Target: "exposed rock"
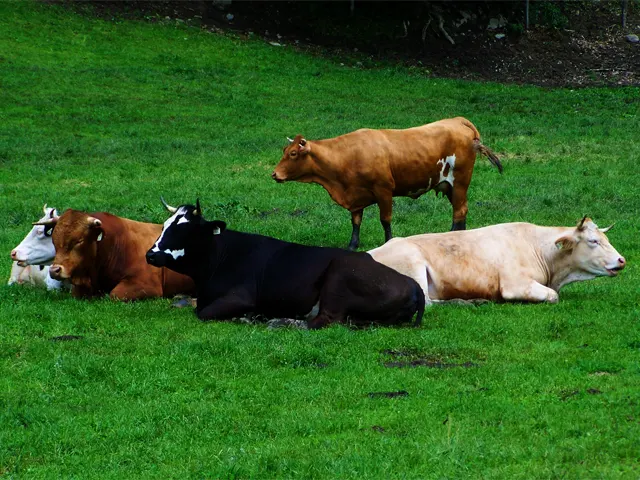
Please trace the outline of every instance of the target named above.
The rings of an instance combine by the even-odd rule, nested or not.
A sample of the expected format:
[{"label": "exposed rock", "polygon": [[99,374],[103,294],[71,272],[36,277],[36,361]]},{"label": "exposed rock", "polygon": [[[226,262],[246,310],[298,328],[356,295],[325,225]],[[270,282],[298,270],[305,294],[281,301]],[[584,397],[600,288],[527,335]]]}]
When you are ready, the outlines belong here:
[{"label": "exposed rock", "polygon": [[230,13],[229,12],[226,16],[227,21],[232,21],[234,19],[234,15]]},{"label": "exposed rock", "polygon": [[500,34],[496,34],[495,37],[497,39],[501,39],[505,38],[506,35],[502,33],[498,33]]},{"label": "exposed rock", "polygon": [[491,30],[495,30],[503,27],[506,26],[507,22],[505,18],[501,16],[498,18],[491,18],[487,27],[487,29]]},{"label": "exposed rock", "polygon": [[629,34],[625,36],[625,38],[626,40],[631,43],[640,43],[640,39],[638,35],[634,34]]}]

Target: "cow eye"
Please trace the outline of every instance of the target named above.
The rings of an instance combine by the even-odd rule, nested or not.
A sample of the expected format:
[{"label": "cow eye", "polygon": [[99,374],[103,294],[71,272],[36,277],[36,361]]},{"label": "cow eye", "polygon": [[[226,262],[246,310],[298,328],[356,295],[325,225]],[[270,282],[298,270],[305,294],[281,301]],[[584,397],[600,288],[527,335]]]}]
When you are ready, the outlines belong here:
[{"label": "cow eye", "polygon": [[589,244],[594,245],[594,246],[599,244],[600,243],[599,240],[595,239],[590,239],[589,242]]},{"label": "cow eye", "polygon": [[294,157],[298,154],[297,153],[295,150],[293,151],[289,154],[293,157]]}]

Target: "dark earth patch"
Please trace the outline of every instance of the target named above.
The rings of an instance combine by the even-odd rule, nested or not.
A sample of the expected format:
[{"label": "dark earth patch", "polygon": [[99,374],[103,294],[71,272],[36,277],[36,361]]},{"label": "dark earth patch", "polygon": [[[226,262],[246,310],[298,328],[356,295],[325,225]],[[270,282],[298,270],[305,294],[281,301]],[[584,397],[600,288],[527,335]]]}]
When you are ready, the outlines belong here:
[{"label": "dark earth patch", "polygon": [[373,430],[379,433],[383,433],[385,432],[385,428],[380,426],[375,425],[371,427],[372,429]]},{"label": "dark earth patch", "polygon": [[406,391],[402,390],[403,391],[387,392],[372,392],[368,393],[369,398],[392,398],[405,397],[409,395],[410,394]]},{"label": "dark earth patch", "polygon": [[56,342],[65,341],[69,341],[80,340],[84,338],[83,336],[75,335],[64,335],[60,336],[52,337],[48,340]]},{"label": "dark earth patch", "polygon": [[602,391],[596,388],[589,388],[588,390],[587,388],[587,393],[591,395],[595,395],[602,394]]},{"label": "dark earth patch", "polygon": [[[412,349],[402,350],[397,350],[387,349],[380,352],[384,355],[391,357],[392,361],[383,362],[383,366],[387,368],[413,368],[423,366],[429,368],[445,369],[459,367],[466,368],[479,367],[480,365],[471,361],[459,362],[450,361],[453,358],[457,358],[457,354],[450,353],[446,354],[433,354],[421,352]],[[396,360],[399,358],[403,360]]]}]

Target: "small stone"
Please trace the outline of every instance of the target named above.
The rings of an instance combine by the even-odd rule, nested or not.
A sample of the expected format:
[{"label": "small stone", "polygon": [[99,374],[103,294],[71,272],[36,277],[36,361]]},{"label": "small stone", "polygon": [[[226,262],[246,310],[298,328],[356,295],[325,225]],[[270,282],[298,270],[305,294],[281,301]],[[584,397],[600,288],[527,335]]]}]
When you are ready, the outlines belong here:
[{"label": "small stone", "polygon": [[234,19],[234,15],[230,13],[229,12],[226,16],[227,21],[232,21]]},{"label": "small stone", "polygon": [[634,34],[629,34],[625,36],[625,38],[626,40],[631,43],[640,43],[640,39],[638,35]]},{"label": "small stone", "polygon": [[505,38],[506,35],[502,33],[498,33],[500,34],[496,34],[495,37],[497,39],[501,39]]},{"label": "small stone", "polygon": [[270,45],[279,47],[283,46],[280,43],[276,42],[270,42],[269,41]]}]

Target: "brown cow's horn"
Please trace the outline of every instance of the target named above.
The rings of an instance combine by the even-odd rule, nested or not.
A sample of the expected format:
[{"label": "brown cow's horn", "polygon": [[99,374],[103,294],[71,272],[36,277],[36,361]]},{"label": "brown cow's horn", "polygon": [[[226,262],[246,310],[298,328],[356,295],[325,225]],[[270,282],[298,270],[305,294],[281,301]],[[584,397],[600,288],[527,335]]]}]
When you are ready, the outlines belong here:
[{"label": "brown cow's horn", "polygon": [[287,139],[290,144],[294,142],[294,140],[288,137],[287,138]]},{"label": "brown cow's horn", "polygon": [[160,198],[163,205],[170,213],[176,213],[177,209],[176,207],[173,207],[167,204],[163,197],[161,196]]}]

